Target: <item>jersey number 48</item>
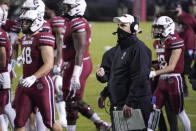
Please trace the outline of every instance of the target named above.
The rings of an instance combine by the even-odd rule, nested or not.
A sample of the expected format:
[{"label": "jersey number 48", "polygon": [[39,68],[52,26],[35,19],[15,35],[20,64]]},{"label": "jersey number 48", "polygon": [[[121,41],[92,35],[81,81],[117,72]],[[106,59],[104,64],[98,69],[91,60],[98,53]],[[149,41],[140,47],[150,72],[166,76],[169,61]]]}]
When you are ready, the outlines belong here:
[{"label": "jersey number 48", "polygon": [[22,51],[22,58],[23,64],[31,64],[32,62],[31,52],[31,48],[29,47],[24,47]]}]

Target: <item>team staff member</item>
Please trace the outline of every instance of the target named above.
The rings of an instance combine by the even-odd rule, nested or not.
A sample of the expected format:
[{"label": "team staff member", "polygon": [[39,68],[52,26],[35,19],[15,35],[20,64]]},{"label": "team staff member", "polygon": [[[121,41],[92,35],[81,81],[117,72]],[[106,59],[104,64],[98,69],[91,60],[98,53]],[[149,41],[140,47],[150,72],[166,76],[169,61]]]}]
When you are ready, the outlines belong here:
[{"label": "team staff member", "polygon": [[[133,113],[133,109],[141,109],[143,115],[144,121],[146,125],[150,114],[151,109],[151,93],[149,77],[148,76],[150,72],[151,64],[151,51],[146,47],[144,43],[137,38],[136,33],[137,33],[139,24],[137,20],[133,15],[125,14],[120,17],[116,17],[112,20],[118,24],[118,28],[116,33],[118,34],[118,44],[112,63],[116,63],[111,65],[110,77],[108,85],[108,90],[110,94],[111,107],[111,111],[116,107],[123,110],[124,117],[127,118],[131,117],[132,113]],[[111,112],[111,118],[113,117]]]},{"label": "team staff member", "polygon": [[[101,83],[105,83],[109,81],[110,74],[110,70],[112,65],[112,63],[117,47],[116,45],[115,47],[113,47],[104,53],[103,57],[102,58],[102,62],[100,67],[98,64],[97,69],[96,76],[97,80],[101,82]],[[106,98],[109,97],[110,99],[110,95],[108,91],[108,86],[106,86],[101,92],[99,97],[98,98],[98,107],[102,109],[103,108],[105,107],[104,103]],[[112,126],[114,126],[114,123],[112,123]],[[113,127],[112,127],[113,129],[115,128]],[[113,122],[112,119],[111,121]]]},{"label": "team staff member", "polygon": [[181,21],[187,25],[189,25],[195,32],[196,30],[196,20],[194,16],[185,12],[182,10],[182,6],[180,2],[178,2],[173,5],[176,7],[174,7],[176,11],[177,15],[177,18]]}]

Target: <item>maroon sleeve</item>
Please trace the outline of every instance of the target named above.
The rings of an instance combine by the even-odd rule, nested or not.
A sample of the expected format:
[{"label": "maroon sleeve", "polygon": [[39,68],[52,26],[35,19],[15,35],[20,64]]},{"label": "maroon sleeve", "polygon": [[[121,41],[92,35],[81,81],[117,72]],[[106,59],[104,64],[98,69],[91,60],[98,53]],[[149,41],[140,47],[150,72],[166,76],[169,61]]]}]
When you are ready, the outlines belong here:
[{"label": "maroon sleeve", "polygon": [[52,27],[64,27],[65,20],[61,17],[53,17],[50,21]]},{"label": "maroon sleeve", "polygon": [[71,32],[75,32],[84,31],[86,30],[86,27],[87,21],[82,18],[75,18],[77,19],[73,19],[71,23]]},{"label": "maroon sleeve", "polygon": [[43,34],[42,32],[39,38],[39,43],[40,47],[42,45],[48,45],[53,47],[54,48],[55,43],[55,39],[53,35],[47,32],[43,32]]},{"label": "maroon sleeve", "polygon": [[6,36],[5,32],[0,31],[0,46],[3,47],[1,46],[6,47],[7,40],[6,39],[5,34]]}]

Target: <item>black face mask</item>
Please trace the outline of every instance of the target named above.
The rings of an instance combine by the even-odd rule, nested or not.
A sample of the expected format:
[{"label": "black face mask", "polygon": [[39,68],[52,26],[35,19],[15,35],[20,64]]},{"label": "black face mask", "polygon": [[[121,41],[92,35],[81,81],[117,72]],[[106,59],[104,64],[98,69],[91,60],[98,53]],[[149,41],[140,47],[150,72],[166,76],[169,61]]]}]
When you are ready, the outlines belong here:
[{"label": "black face mask", "polygon": [[128,38],[128,36],[129,38],[131,34],[125,31],[120,28],[118,28],[117,31],[118,36],[118,40],[124,40]]}]

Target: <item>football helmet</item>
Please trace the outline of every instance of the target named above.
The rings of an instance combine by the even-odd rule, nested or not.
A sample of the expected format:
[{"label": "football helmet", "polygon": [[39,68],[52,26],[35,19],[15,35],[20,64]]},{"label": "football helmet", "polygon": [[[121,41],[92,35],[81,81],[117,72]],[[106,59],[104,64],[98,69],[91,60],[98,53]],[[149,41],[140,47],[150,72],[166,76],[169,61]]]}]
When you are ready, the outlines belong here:
[{"label": "football helmet", "polygon": [[29,22],[31,22],[31,24],[29,28],[29,29],[31,32],[35,32],[39,30],[42,26],[44,22],[44,21],[43,17],[41,17],[39,12],[36,10],[27,10],[25,11],[21,14],[19,18],[20,18],[20,24],[22,27],[22,23],[23,25],[25,20]]},{"label": "football helmet", "polygon": [[67,15],[71,17],[78,16],[83,16],[85,12],[87,4],[86,4],[85,0],[63,0],[61,4],[61,8],[62,14],[63,16],[67,16]]},{"label": "football helmet", "polygon": [[[170,17],[166,16],[163,16],[159,17],[154,21],[152,26],[153,30],[153,37],[156,38],[165,38],[169,36],[170,34],[174,34],[175,28],[175,24],[174,22]],[[157,32],[157,29],[161,29],[160,33],[158,30]]]},{"label": "football helmet", "polygon": [[28,10],[37,10],[40,14],[40,15],[44,17],[45,9],[45,5],[43,1],[41,0],[27,0],[23,3],[22,8],[22,12]]},{"label": "football helmet", "polygon": [[8,13],[7,12],[4,8],[0,7],[0,26],[4,25],[6,22]]}]

